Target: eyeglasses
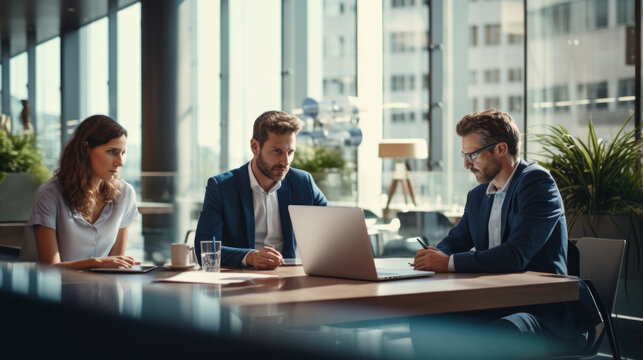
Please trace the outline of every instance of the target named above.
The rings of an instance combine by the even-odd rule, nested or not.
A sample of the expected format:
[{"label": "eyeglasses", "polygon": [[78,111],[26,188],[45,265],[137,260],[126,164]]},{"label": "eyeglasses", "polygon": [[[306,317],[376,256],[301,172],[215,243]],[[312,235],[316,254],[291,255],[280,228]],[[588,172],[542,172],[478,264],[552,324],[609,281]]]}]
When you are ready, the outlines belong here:
[{"label": "eyeglasses", "polygon": [[497,143],[490,145],[477,150],[473,152],[467,153],[461,152],[462,157],[466,159],[470,162],[473,163],[478,156],[484,151],[493,149],[498,143]]}]

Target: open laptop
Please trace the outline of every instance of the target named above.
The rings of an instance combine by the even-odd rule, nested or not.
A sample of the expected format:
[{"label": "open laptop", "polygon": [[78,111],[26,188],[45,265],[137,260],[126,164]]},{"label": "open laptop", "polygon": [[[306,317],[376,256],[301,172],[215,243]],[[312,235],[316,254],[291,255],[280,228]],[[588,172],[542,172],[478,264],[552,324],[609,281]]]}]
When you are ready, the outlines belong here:
[{"label": "open laptop", "polygon": [[289,205],[289,211],[304,271],[310,275],[326,276],[375,281],[428,276],[435,272],[414,270],[408,266],[404,268],[377,268],[375,263],[365,223],[363,210],[359,208]]}]

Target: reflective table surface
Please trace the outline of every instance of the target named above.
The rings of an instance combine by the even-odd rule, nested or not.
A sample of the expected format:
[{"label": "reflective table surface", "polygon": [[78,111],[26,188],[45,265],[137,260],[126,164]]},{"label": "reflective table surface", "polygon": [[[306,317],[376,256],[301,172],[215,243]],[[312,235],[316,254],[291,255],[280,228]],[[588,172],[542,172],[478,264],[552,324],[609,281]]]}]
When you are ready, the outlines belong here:
[{"label": "reflective table surface", "polygon": [[374,282],[306,276],[301,266],[283,267],[262,273],[276,276],[237,284],[219,285],[158,282],[155,281],[178,274],[162,267],[145,274],[108,274],[67,270],[38,264],[0,261],[0,339],[7,339],[22,351],[38,351],[42,349],[32,346],[34,339],[46,339],[50,347],[62,346],[66,352],[75,349],[82,353],[103,343],[103,352],[118,349],[119,343],[134,341],[132,351],[141,355],[167,355],[165,347],[172,353],[199,355],[208,353],[215,347],[218,353],[236,354],[240,351],[249,354],[318,358],[339,357],[370,357],[374,353],[364,350],[354,332],[350,332],[350,346],[337,346],[339,338],[346,339],[348,323],[385,320],[377,324],[385,327],[401,318],[416,315],[574,300],[579,296],[576,278],[537,273],[503,274],[441,274],[427,278],[380,282]]}]

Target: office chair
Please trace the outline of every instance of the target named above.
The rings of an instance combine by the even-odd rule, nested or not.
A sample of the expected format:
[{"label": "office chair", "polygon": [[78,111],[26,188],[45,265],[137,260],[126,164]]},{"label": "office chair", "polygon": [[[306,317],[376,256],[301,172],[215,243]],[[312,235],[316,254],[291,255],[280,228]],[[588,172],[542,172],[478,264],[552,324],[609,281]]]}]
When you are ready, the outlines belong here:
[{"label": "office chair", "polygon": [[614,359],[620,359],[620,353],[618,349],[611,319],[611,315],[615,300],[625,247],[625,240],[604,239],[584,237],[577,240],[575,244],[570,241],[568,248],[568,267],[570,275],[575,275],[584,280],[594,299],[603,320],[594,330],[594,334],[590,334],[588,344],[577,354],[567,354],[557,358],[590,358],[596,356],[604,339],[607,336]]}]

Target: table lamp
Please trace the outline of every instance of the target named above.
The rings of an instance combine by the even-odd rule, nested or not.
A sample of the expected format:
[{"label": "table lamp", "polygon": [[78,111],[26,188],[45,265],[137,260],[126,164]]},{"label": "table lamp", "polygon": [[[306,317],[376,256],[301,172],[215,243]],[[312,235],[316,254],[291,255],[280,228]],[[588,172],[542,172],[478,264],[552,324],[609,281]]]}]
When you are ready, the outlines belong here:
[{"label": "table lamp", "polygon": [[389,207],[397,185],[401,181],[404,194],[405,204],[409,202],[407,198],[410,193],[413,204],[417,206],[414,186],[411,178],[410,169],[404,161],[404,159],[426,159],[428,156],[428,148],[427,143],[424,139],[416,138],[411,139],[383,139],[379,145],[379,158],[395,158],[396,160],[393,175],[393,179],[389,189],[387,202],[385,212],[389,211]]}]

